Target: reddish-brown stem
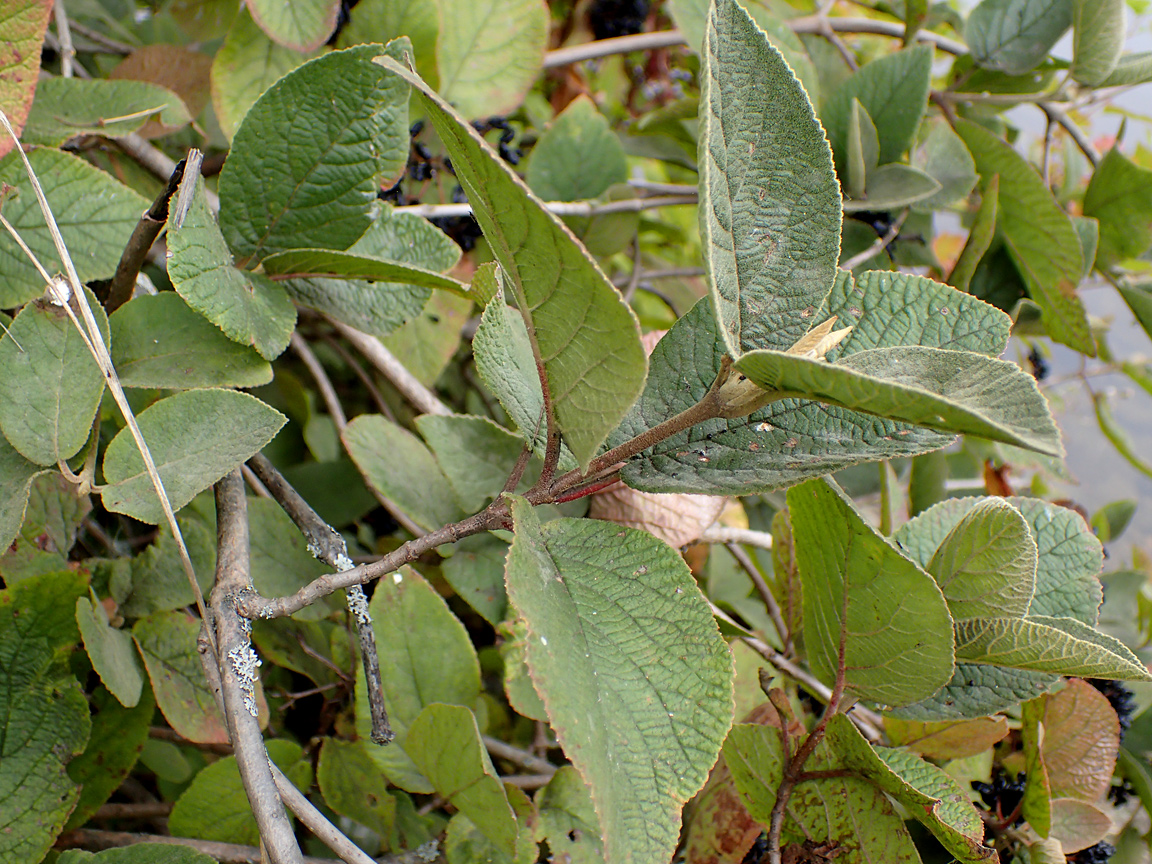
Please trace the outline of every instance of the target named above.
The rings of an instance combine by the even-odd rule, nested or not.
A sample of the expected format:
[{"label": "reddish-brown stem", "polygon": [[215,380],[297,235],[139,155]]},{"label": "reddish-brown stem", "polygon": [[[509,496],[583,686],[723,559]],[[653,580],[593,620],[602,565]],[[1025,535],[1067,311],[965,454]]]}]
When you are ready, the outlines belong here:
[{"label": "reddish-brown stem", "polygon": [[829,701],[819,721],[806,738],[794,757],[788,760],[785,752],[786,762],[774,805],[770,815],[768,831],[768,864],[781,864],[781,853],[780,842],[785,813],[791,794],[797,783],[816,778],[817,772],[805,773],[802,768],[823,739],[828,722],[838,713],[844,694],[846,671],[846,655],[848,586],[844,584],[840,623],[841,627],[838,649],[837,672]]}]

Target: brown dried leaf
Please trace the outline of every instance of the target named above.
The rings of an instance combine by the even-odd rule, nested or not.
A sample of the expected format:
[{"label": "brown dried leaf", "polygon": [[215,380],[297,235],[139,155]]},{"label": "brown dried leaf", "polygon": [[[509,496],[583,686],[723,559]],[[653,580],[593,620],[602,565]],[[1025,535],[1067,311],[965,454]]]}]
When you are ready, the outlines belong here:
[{"label": "brown dried leaf", "polygon": [[1003,715],[960,721],[919,722],[885,717],[885,730],[893,745],[907,747],[925,757],[942,761],[970,757],[983,752],[1005,737],[1009,731],[1006,719]]},{"label": "brown dried leaf", "polygon": [[619,485],[591,497],[589,516],[646,531],[663,540],[676,549],[699,539],[703,533],[718,517],[726,501],[724,497],[686,494],[644,493]]},{"label": "brown dried leaf", "polygon": [[[212,57],[173,44],[154,44],[138,49],[128,56],[109,73],[108,78],[143,81],[164,87],[176,93],[188,109],[189,116],[196,118],[204,109],[209,99]],[[175,131],[175,127],[165,126],[157,119],[151,119],[137,133],[146,138],[157,138]]]},{"label": "brown dried leaf", "polygon": [[1070,798],[1059,798],[1051,801],[1051,827],[1049,837],[1060,842],[1063,850],[1066,854],[1074,853],[1094,845],[1105,838],[1112,829],[1112,821],[1109,815],[1098,808],[1086,802]]},{"label": "brown dried leaf", "polygon": [[1072,679],[1064,690],[1046,697],[1042,721],[1045,732],[1042,744],[1042,755],[1049,777],[1052,798],[1074,798],[1093,803],[1108,789],[1115,766],[1119,745],[1119,721],[1108,700],[1090,684],[1080,679]]}]

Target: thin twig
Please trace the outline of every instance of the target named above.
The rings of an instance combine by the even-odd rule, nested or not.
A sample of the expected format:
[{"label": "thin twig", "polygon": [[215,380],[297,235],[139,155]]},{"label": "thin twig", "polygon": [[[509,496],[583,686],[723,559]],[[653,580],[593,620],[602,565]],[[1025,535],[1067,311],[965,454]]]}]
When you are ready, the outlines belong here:
[{"label": "thin twig", "polygon": [[53,9],[59,43],[59,49],[61,65],[61,77],[70,78],[74,73],[74,63],[76,52],[73,46],[67,15],[63,0],[54,0]]},{"label": "thin twig", "polygon": [[1042,168],[1041,173],[1042,179],[1045,185],[1050,187],[1050,166],[1052,146],[1054,139],[1055,122],[1050,115],[1046,115],[1047,117],[1043,142],[1042,160],[1041,164]]},{"label": "thin twig", "polygon": [[845,688],[846,678],[847,611],[849,592],[844,589],[841,607],[837,668],[833,687],[824,711],[816,725],[807,736],[795,755],[785,766],[770,816],[767,834],[768,856],[769,864],[781,864],[781,836],[787,805],[795,785],[804,780],[803,767],[822,740],[828,723],[839,711]]},{"label": "thin twig", "polygon": [[[780,654],[771,646],[756,637],[741,637],[742,641],[758,653],[773,666],[802,685],[806,690],[825,703],[830,699],[831,690],[808,671]],[[882,718],[877,714],[856,704],[848,713],[849,717],[866,738],[873,742],[882,740]]]},{"label": "thin twig", "polygon": [[342,435],[347,425],[347,418],[334,387],[319,360],[298,331],[294,331],[290,338],[290,346],[307,368],[314,380],[338,433]]},{"label": "thin twig", "polygon": [[547,785],[552,780],[553,774],[529,774],[527,775],[506,775],[498,777],[501,783],[511,785],[523,789],[536,789]]},{"label": "thin twig", "polygon": [[755,563],[743,548],[735,543],[729,542],[725,547],[749,577],[761,598],[764,602],[770,617],[777,630],[781,644],[787,646],[791,640],[791,634],[785,623],[781,610],[770,588]]},{"label": "thin twig", "polygon": [[107,53],[127,56],[137,49],[129,44],[115,40],[77,22],[71,22],[70,27],[79,35]]},{"label": "thin twig", "polygon": [[[174,173],[176,162],[135,132],[126,135],[110,138],[113,143],[134,160],[161,180],[166,180]],[[219,196],[209,188],[204,188],[205,197],[210,209],[214,213],[218,213],[220,207]]]},{"label": "thin twig", "polygon": [[122,253],[115,273],[108,288],[107,298],[101,298],[109,315],[131,299],[139,273],[153,244],[165,226],[168,214],[168,203],[177,190],[186,170],[199,171],[202,158],[200,151],[193,149],[186,158],[176,164],[164,190],[158,195],[149,209],[142,215]]},{"label": "thin twig", "polygon": [[215,485],[217,520],[217,557],[216,582],[211,595],[215,626],[215,639],[218,647],[220,682],[226,720],[240,775],[265,848],[273,864],[300,864],[302,855],[270,769],[270,762],[259,725],[255,690],[260,662],[250,643],[251,622],[238,615],[236,598],[252,590],[249,554],[249,538],[245,489],[239,470],[234,469]]},{"label": "thin twig", "polygon": [[682,46],[685,42],[683,35],[677,30],[669,30],[616,37],[550,51],[545,55],[544,69],[555,68],[613,55],[664,48]]},{"label": "thin twig", "polygon": [[[317,558],[341,573],[354,567],[349,556],[344,538],[321,518],[265,456],[258,454],[249,460],[248,465],[308,540],[308,549]],[[348,610],[356,629],[366,681],[366,688],[372,721],[371,741],[383,745],[393,740],[394,734],[390,726],[384,700],[382,681],[374,630],[363,590],[357,583],[346,588]]]},{"label": "thin twig", "polygon": [[247,464],[241,466],[242,475],[249,488],[260,498],[270,498],[271,496],[268,490]]},{"label": "thin twig", "polygon": [[328,319],[331,323],[413,406],[421,413],[446,416],[452,414],[451,409],[409,372],[397,358],[375,337],[358,330],[334,319]]},{"label": "thin twig", "polygon": [[324,816],[293,784],[274,763],[269,762],[269,767],[279,793],[285,804],[316,837],[348,864],[377,864],[374,860],[356,845]]},{"label": "thin twig", "polygon": [[906,208],[890,226],[887,232],[867,248],[861,252],[851,257],[839,265],[840,269],[851,272],[854,268],[866,262],[884,250],[898,237],[903,224],[911,210]]},{"label": "thin twig", "polygon": [[749,545],[769,550],[773,549],[773,536],[767,532],[745,529],[715,524],[705,529],[701,537],[702,542],[728,544],[737,543]]},{"label": "thin twig", "polygon": [[624,301],[629,304],[632,302],[640,280],[642,271],[641,260],[641,250],[638,231],[632,239],[632,268],[622,294]]},{"label": "thin twig", "polygon": [[1050,102],[1039,102],[1038,104],[1050,121],[1054,121],[1064,128],[1094,168],[1099,164],[1101,157],[1085,133],[1061,108]]},{"label": "thin twig", "polygon": [[[333,386],[326,372],[305,341],[298,332],[294,332],[290,339],[290,345],[304,363],[313,377],[329,412],[331,418],[342,441],[347,425],[347,419]],[[371,483],[366,483],[368,490],[400,526],[416,537],[426,533],[398,505],[382,493]],[[380,344],[381,350],[387,350]],[[365,337],[371,339],[375,337]]]},{"label": "thin twig", "polygon": [[396,421],[393,412],[374,381],[356,357],[337,339],[330,334],[325,334],[325,342],[331,346],[349,366],[360,380],[371,397],[378,412],[394,423]]},{"label": "thin twig", "polygon": [[522,750],[490,736],[483,736],[483,741],[489,753],[494,756],[504,759],[536,773],[550,776],[556,772],[557,768],[546,760],[540,758],[527,751]]},{"label": "thin twig", "polygon": [[[644,280],[652,280],[703,277],[707,273],[704,267],[678,267],[653,270],[643,270],[639,277]],[[632,274],[616,276],[613,280],[614,287],[624,288],[630,285],[632,278]]]},{"label": "thin twig", "polygon": [[[77,848],[95,851],[124,847],[140,843],[159,844],[191,848],[223,864],[262,864],[261,851],[258,847],[163,835],[134,833],[81,828],[66,833],[57,839],[55,849]],[[386,856],[376,859],[374,864],[424,864],[435,859],[421,849]],[[332,859],[306,856],[302,859],[302,864],[332,864]]]},{"label": "thin twig", "polygon": [[[582,216],[586,217],[625,213],[640,212],[669,206],[694,205],[698,203],[697,194],[679,194],[626,199],[604,203],[592,201],[544,202],[543,207],[557,216]],[[472,213],[472,206],[467,203],[451,204],[427,204],[407,205],[394,208],[394,212],[408,212],[428,219],[465,216]]]},{"label": "thin twig", "polygon": [[101,805],[90,818],[95,821],[105,821],[117,819],[147,820],[170,815],[174,804],[170,802],[145,802],[143,803],[114,803]]}]

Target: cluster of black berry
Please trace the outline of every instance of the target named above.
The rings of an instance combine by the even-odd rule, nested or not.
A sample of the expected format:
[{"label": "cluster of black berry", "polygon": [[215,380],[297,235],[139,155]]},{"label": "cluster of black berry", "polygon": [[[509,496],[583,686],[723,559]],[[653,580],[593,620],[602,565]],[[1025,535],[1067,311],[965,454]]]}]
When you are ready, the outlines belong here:
[{"label": "cluster of black berry", "polygon": [[594,0],[588,11],[588,22],[596,40],[635,34],[641,32],[648,15],[650,5],[648,0]]},{"label": "cluster of black berry", "polygon": [[1030,365],[1032,375],[1038,382],[1044,380],[1049,373],[1049,364],[1036,347],[1032,347],[1027,358]]},{"label": "cluster of black berry", "polygon": [[1118,681],[1107,679],[1085,679],[1107,698],[1119,721],[1121,742],[1125,733],[1131,725],[1133,712],[1136,706],[1134,700],[1133,693]]},{"label": "cluster of black berry", "polygon": [[1117,849],[1107,842],[1101,841],[1095,845],[1082,850],[1067,858],[1068,864],[1105,864],[1115,853]]},{"label": "cluster of black berry", "polygon": [[[983,803],[988,811],[997,815],[1000,819],[1004,819],[1016,812],[1021,802],[1025,786],[1025,773],[1018,773],[1014,780],[998,768],[992,778],[991,784],[973,780],[971,786],[980,796]],[[1012,824],[1020,824],[1024,819],[1018,813]]]}]

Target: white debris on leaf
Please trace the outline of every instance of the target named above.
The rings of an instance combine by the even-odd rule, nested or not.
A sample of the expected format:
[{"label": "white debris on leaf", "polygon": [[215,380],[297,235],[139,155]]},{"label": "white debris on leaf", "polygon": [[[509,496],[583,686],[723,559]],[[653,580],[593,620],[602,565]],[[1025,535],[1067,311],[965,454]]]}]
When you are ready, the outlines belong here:
[{"label": "white debris on leaf", "polygon": [[244,696],[244,707],[252,717],[258,717],[258,711],[255,695],[256,670],[262,665],[261,660],[248,642],[236,647],[229,652],[228,656],[233,672],[239,680],[240,686]]},{"label": "white debris on leaf", "polygon": [[66,277],[57,275],[47,287],[46,291],[49,301],[54,305],[63,307],[68,303],[72,295],[72,289]]}]

